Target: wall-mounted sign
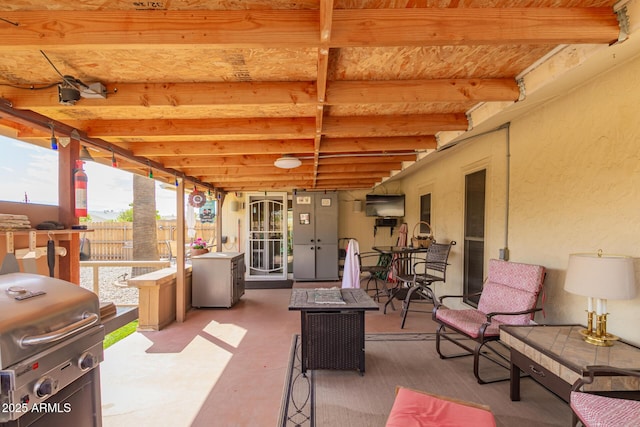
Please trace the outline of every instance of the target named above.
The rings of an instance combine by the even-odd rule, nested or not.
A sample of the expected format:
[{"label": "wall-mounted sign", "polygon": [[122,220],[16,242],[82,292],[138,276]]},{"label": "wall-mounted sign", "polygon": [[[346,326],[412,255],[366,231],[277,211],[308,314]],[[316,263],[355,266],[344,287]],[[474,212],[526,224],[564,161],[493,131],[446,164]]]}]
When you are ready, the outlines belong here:
[{"label": "wall-mounted sign", "polygon": [[297,196],[296,199],[296,203],[299,205],[307,205],[311,204],[311,197],[309,196]]}]

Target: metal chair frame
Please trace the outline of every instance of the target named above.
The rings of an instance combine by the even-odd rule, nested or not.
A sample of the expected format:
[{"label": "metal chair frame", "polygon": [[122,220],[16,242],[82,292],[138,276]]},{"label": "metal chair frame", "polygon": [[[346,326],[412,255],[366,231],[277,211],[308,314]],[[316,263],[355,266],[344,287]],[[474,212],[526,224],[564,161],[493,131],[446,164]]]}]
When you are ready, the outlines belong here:
[{"label": "metal chair frame", "polygon": [[408,290],[406,295],[403,301],[401,314],[402,318],[401,325],[401,329],[404,328],[408,311],[425,312],[424,310],[410,310],[409,308],[412,301],[422,303],[435,303],[432,297],[433,293],[427,291],[427,289],[431,290],[431,284],[438,282],[446,283],[446,273],[448,264],[448,259],[452,246],[456,245],[456,240],[449,243],[433,243],[429,246],[429,250],[424,261],[418,261],[413,264],[413,277],[411,281],[407,282]]},{"label": "metal chair frame", "polygon": [[[365,291],[369,292],[373,289],[369,286],[373,281],[375,288],[375,292],[373,296],[374,300],[379,301],[380,296],[388,296],[389,292],[386,286],[386,282],[389,270],[391,266],[389,255],[381,254],[378,252],[366,252],[358,254],[361,273],[368,273],[367,277],[361,279],[361,282],[366,280]],[[367,265],[363,260],[371,259],[374,258],[378,261],[376,265]],[[377,286],[382,282],[382,287]]]}]

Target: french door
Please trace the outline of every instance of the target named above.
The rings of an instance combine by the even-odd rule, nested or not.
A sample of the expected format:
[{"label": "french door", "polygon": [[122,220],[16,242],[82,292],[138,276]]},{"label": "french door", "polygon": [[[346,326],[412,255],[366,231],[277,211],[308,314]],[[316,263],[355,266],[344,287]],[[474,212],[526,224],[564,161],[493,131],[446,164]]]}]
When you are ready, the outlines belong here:
[{"label": "french door", "polygon": [[248,269],[247,280],[283,280],[287,278],[287,258],[286,254],[287,232],[287,193],[248,193],[247,221],[248,231],[248,247],[246,253]]}]

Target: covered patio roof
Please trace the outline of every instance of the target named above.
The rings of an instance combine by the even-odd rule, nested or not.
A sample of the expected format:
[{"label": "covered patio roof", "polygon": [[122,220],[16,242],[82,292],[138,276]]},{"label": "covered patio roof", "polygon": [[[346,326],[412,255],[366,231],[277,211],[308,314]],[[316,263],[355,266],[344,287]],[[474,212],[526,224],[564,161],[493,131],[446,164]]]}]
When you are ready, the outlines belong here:
[{"label": "covered patio roof", "polygon": [[[536,106],[527,98],[568,69],[577,68],[593,53],[626,38],[628,21],[624,3],[608,0],[577,0],[367,1],[340,0],[216,2],[202,0],[154,2],[82,2],[63,0],[52,3],[28,1],[4,1],[0,6],[0,133],[28,142],[49,147],[51,135],[75,138],[99,162],[110,164],[114,155],[120,168],[145,175],[153,168],[155,178],[172,183],[178,178],[223,193],[231,191],[370,189],[477,128],[485,120],[498,117],[514,105]],[[300,167],[281,170],[273,162],[284,155],[300,159]]]}]

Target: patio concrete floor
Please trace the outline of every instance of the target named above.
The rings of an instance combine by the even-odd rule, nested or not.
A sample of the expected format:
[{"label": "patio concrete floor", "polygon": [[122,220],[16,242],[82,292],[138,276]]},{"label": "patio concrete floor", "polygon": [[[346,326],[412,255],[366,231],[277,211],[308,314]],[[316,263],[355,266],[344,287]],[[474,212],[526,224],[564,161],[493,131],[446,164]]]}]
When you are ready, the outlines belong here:
[{"label": "patio concrete floor", "polygon": [[[198,426],[275,426],[278,419],[292,335],[300,332],[300,312],[288,310],[291,289],[248,289],[238,304],[230,309],[199,309],[190,311],[185,322],[172,324],[158,332],[136,332],[105,351],[105,361],[100,365],[101,374],[103,425],[107,427],[127,427],[160,426],[175,427]],[[367,312],[365,316],[365,332],[434,332],[435,326],[429,313],[410,312],[405,329],[400,329],[399,301],[395,303],[397,311],[389,310],[386,315],[380,312]],[[340,286],[337,282],[295,283],[294,287],[325,287]],[[428,303],[423,309],[430,310],[432,306]]]}]

